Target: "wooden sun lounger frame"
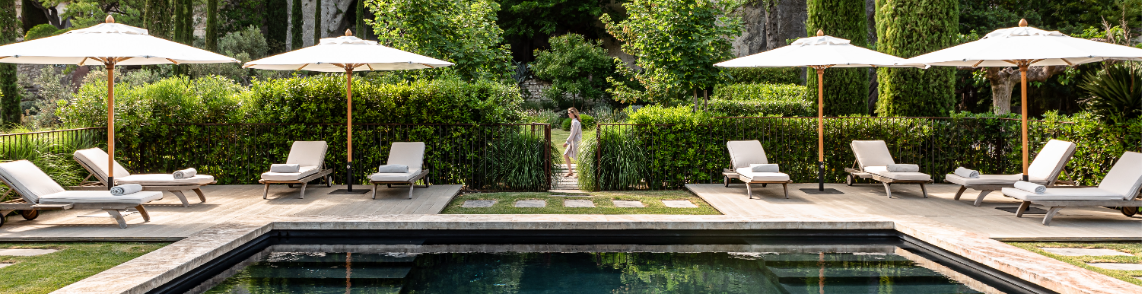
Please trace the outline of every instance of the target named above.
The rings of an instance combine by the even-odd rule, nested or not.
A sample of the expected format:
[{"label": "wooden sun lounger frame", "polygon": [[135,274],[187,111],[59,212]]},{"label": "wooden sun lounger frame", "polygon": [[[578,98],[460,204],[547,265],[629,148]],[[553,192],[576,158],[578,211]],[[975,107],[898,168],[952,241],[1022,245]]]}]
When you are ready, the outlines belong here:
[{"label": "wooden sun lounger frame", "polygon": [[[1102,206],[1113,207],[1141,207],[1143,202],[1140,197],[1141,192],[1137,191],[1133,200],[1065,200],[1043,201],[1023,201],[1016,211],[1016,217],[1022,217],[1031,204],[1037,204],[1048,208],[1046,213],[1042,221],[1043,225],[1048,226],[1055,214],[1065,207],[1098,207]],[[1068,188],[1059,188],[1063,190]]]},{"label": "wooden sun lounger frame", "polygon": [[[217,183],[216,180],[206,184],[167,185],[141,185],[144,191],[167,191],[172,193],[180,200],[183,207],[189,207],[189,201],[182,191],[191,190],[195,192],[201,203],[206,203],[206,198],[200,187]],[[83,161],[73,155],[74,160],[89,173],[80,186],[68,187],[73,190],[108,190],[108,183],[106,183],[106,178],[97,176],[93,168],[84,163]],[[99,181],[90,181],[94,177]]]},{"label": "wooden sun lounger frame", "polygon": [[[387,185],[387,188],[392,188],[392,185],[410,185],[408,195],[408,199],[412,199],[413,193],[413,188],[426,188],[431,185],[426,177],[430,171],[428,169],[424,169],[418,174],[414,176],[408,181],[370,181],[370,183],[374,185],[372,197],[374,199],[376,199],[378,185],[383,184]],[[425,179],[425,185],[416,185],[415,183],[420,179]]]},{"label": "wooden sun lounger frame", "polygon": [[[1003,188],[1012,188],[1014,184],[982,184],[978,185],[967,185],[961,186],[955,195],[954,200],[959,200],[966,189],[974,189],[980,191],[973,205],[976,206],[980,206],[986,196],[992,192],[999,191]],[[1044,185],[1047,187],[1051,187],[1059,184],[1067,186],[1076,186],[1075,181],[1065,180],[1058,180],[1062,174],[1068,177],[1066,169],[1067,169],[1067,160],[1070,160],[1076,154],[1076,148],[1073,148],[1073,152],[1066,155],[1066,164],[1061,166],[1061,169],[1056,171],[1053,178]]]},{"label": "wooden sun lounger frame", "polygon": [[920,184],[923,195],[923,198],[928,198],[928,193],[925,186],[927,184],[932,184],[934,180],[897,180],[885,177],[872,173],[867,172],[857,169],[859,163],[856,158],[853,167],[843,169],[849,173],[846,179],[846,183],[848,186],[852,186],[856,178],[874,179],[875,180],[882,183],[885,189],[887,197],[893,198],[890,188],[890,184]]},{"label": "wooden sun lounger frame", "polygon": [[[39,211],[44,210],[94,209],[100,209],[106,211],[114,218],[121,229],[126,229],[127,225],[126,221],[121,211],[125,211],[129,208],[135,208],[143,218],[145,222],[149,222],[150,218],[148,213],[145,209],[142,204],[122,203],[73,203],[51,204],[36,204],[27,202],[21,194],[21,198],[4,202],[0,202],[0,227],[6,223],[6,215],[13,211],[20,211],[20,214],[27,220],[32,220],[38,217]],[[6,179],[0,176],[0,180],[6,185],[13,187]],[[1,196],[0,199],[4,198],[9,194],[16,190],[10,188],[8,192]]]},{"label": "wooden sun lounger frame", "polygon": [[267,199],[270,184],[286,184],[292,189],[294,184],[301,184],[299,199],[304,199],[306,189],[309,182],[317,179],[324,178],[327,187],[332,187],[331,176],[333,169],[324,169],[324,163],[319,172],[310,175],[297,180],[264,180],[260,179],[258,182],[265,185],[263,199]]},{"label": "wooden sun lounger frame", "polygon": [[769,184],[780,184],[783,186],[784,198],[789,199],[788,188],[788,184],[794,183],[792,180],[784,181],[753,181],[747,180],[747,178],[733,169],[724,169],[723,173],[724,177],[724,183],[725,187],[729,187],[729,182],[732,177],[734,177],[745,183],[747,190],[749,199],[753,199],[753,195],[751,187],[751,184],[762,184],[764,188]]}]

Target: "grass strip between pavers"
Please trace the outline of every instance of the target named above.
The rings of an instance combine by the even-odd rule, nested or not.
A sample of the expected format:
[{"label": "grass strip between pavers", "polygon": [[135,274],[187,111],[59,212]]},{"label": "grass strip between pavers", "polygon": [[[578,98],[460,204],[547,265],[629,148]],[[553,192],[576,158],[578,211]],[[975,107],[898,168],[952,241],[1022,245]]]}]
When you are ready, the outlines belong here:
[{"label": "grass strip between pavers", "polygon": [[[549,195],[567,195],[558,193],[538,192],[472,193],[459,195],[443,210],[441,214],[658,214],[681,215],[721,215],[718,211],[700,198],[687,191],[633,191],[611,192],[591,192],[589,197],[558,197]],[[663,205],[662,200],[688,200],[698,206],[697,208],[670,208]],[[469,208],[461,207],[466,200],[494,200],[498,202],[491,207],[479,208]],[[597,207],[583,208],[564,207],[563,200],[591,200]],[[514,207],[516,200],[546,200],[546,206],[538,208]],[[615,207],[611,200],[634,200],[641,201],[646,207],[636,208]]]},{"label": "grass strip between pavers", "polygon": [[97,243],[0,243],[0,249],[57,249],[57,252],[35,256],[0,256],[0,263],[13,263],[11,265],[0,269],[0,293],[17,293],[26,294],[51,292],[165,246],[170,243],[108,242]]},{"label": "grass strip between pavers", "polygon": [[[1142,271],[1135,271],[1113,270],[1090,266],[1085,263],[1123,263],[1142,264],[1141,256],[1142,246],[1140,242],[1128,243],[1100,243],[1078,242],[1007,242],[1008,244],[1059,260],[1096,272],[1137,285],[1142,285],[1142,281],[1136,278],[1142,276]],[[1050,253],[1039,248],[1074,248],[1097,249],[1109,249],[1131,254],[1135,256],[1067,256]]]}]

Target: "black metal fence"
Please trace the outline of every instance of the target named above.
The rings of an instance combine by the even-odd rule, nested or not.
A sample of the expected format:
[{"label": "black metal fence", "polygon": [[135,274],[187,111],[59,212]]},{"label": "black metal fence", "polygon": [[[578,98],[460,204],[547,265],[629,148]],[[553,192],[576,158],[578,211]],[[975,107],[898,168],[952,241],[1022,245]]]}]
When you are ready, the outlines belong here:
[{"label": "black metal fence", "polygon": [[[425,168],[431,170],[427,180],[435,184],[463,184],[468,190],[499,191],[545,191],[550,187],[554,171],[552,164],[555,150],[550,145],[550,127],[546,124],[354,124],[353,151],[355,184],[365,184],[377,166],[386,163],[391,142],[426,142]],[[335,170],[334,183],[344,183],[346,160],[346,125],[334,123],[312,124],[173,124],[121,129],[116,132],[116,159],[133,173],[164,173],[193,166],[202,173],[214,175],[220,184],[256,184],[262,173],[268,170],[271,164],[285,162],[292,141],[325,140],[329,145],[326,157],[326,166]],[[84,128],[80,129],[0,135],[4,160],[23,159],[19,155],[5,150],[19,150],[25,146],[51,145],[51,151],[69,157],[74,150],[96,146],[106,149],[104,128]],[[84,137],[84,144],[59,144],[75,137]]]},{"label": "black metal fence", "polygon": [[[589,168],[581,178],[581,188],[605,190],[648,189],[677,189],[686,184],[723,182],[722,171],[731,165],[725,142],[733,140],[760,140],[770,163],[776,163],[796,182],[816,182],[818,154],[817,119],[812,117],[720,117],[707,123],[690,125],[676,124],[646,125],[624,124],[600,124],[594,142],[589,142],[581,160]],[[986,173],[1021,173],[1020,120],[998,118],[877,117],[834,117],[824,119],[824,151],[826,166],[825,182],[843,182],[846,174],[843,168],[854,166],[855,158],[849,144],[854,140],[885,140],[896,162],[917,164],[938,181],[958,166],[973,168]],[[1055,123],[1030,122],[1030,157],[1047,141],[1060,135]]]}]

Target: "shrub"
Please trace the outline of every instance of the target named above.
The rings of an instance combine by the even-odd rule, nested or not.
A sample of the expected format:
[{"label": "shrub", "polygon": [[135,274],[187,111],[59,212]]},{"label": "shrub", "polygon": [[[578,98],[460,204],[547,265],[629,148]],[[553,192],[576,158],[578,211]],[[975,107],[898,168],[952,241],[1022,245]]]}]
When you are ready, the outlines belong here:
[{"label": "shrub", "polygon": [[[867,22],[865,6],[860,2],[849,0],[807,0],[807,16],[806,27],[808,36],[816,36],[817,30],[822,30],[826,35],[849,40],[852,45],[859,47],[867,47]],[[869,77],[867,68],[829,68],[824,71],[823,80],[823,88],[824,114],[828,115],[867,114],[867,98],[869,94]],[[818,78],[815,70],[808,68],[806,82],[811,97],[818,97]]]},{"label": "shrub", "polygon": [[24,40],[31,40],[46,37],[57,35],[57,34],[62,32],[62,30],[58,29],[54,26],[50,24],[41,24],[33,27],[27,31],[24,37]]},{"label": "shrub", "polygon": [[[958,0],[918,1],[894,0],[878,0],[875,9],[875,16],[877,28],[877,51],[904,58],[910,58],[956,45],[958,33]],[[955,82],[955,69],[950,67],[936,67],[923,70],[914,68],[878,68],[879,94],[875,112],[879,116],[944,116],[953,111],[956,98],[954,88]]]},{"label": "shrub", "polygon": [[[586,130],[590,129],[594,127],[596,123],[595,118],[590,115],[584,114],[580,114],[581,126],[582,130]],[[563,120],[561,126],[562,130],[570,131],[572,119],[568,118]]]},{"label": "shrub", "polygon": [[534,72],[539,79],[552,82],[552,86],[545,91],[545,96],[557,102],[559,108],[584,105],[588,101],[595,101],[608,98],[606,91],[608,85],[607,78],[616,76],[613,58],[607,55],[607,50],[601,47],[600,43],[587,40],[582,36],[574,34],[551,37],[548,42],[553,46],[550,50],[535,50],[536,59],[532,65]]},{"label": "shrub", "polygon": [[725,71],[729,76],[728,82],[736,84],[802,84],[801,73],[804,69],[792,67],[785,67],[781,68],[726,68]]},{"label": "shrub", "polygon": [[817,116],[816,104],[808,99],[806,87],[790,84],[729,84],[715,88],[715,94],[709,104],[709,110],[729,116]]},{"label": "shrub", "polygon": [[1142,105],[1141,64],[1137,62],[1126,62],[1110,66],[1105,69],[1085,75],[1084,82],[1079,86],[1091,95],[1085,102],[1085,108],[1106,120],[1118,118],[1127,118],[1140,117]]}]

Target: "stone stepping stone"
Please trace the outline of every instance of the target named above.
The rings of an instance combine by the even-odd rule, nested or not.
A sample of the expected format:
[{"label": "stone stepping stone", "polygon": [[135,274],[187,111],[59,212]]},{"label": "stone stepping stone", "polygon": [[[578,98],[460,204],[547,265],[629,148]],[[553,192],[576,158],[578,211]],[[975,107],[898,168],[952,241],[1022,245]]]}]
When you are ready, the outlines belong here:
[{"label": "stone stepping stone", "polygon": [[544,200],[519,200],[514,203],[514,207],[522,207],[537,208],[541,208],[546,207],[546,201]]},{"label": "stone stepping stone", "polygon": [[698,206],[688,200],[662,200],[664,205],[670,208],[698,208]]},{"label": "stone stepping stone", "polygon": [[52,253],[59,251],[55,249],[0,249],[0,256],[34,256]]},{"label": "stone stepping stone", "polygon": [[1039,248],[1053,254],[1068,256],[1132,256],[1134,255],[1122,252],[1110,249],[1097,249],[1075,248]]},{"label": "stone stepping stone", "polygon": [[0,268],[2,268],[12,265],[11,263],[0,263]]},{"label": "stone stepping stone", "polygon": [[593,201],[589,200],[564,200],[564,207],[583,208],[590,208],[595,207]]},{"label": "stone stepping stone", "polygon": [[623,200],[612,200],[613,204],[616,207],[627,208],[641,208],[645,207],[643,203],[639,201]]},{"label": "stone stepping stone", "polygon": [[1088,265],[1100,268],[1112,270],[1135,271],[1140,271],[1144,268],[1141,264],[1133,263],[1087,263]]},{"label": "stone stepping stone", "polygon": [[467,208],[484,208],[491,207],[497,203],[497,200],[466,200],[462,205],[462,207]]}]

